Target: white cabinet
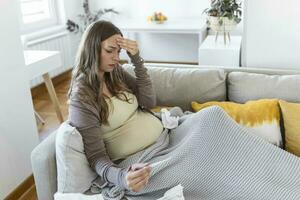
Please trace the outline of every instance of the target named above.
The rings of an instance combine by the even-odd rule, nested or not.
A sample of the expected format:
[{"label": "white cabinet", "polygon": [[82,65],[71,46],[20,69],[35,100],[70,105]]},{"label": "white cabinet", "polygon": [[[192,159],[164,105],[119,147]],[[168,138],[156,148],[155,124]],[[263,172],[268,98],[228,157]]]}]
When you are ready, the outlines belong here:
[{"label": "white cabinet", "polygon": [[231,36],[231,40],[229,41],[227,40],[225,45],[223,38],[223,37],[219,36],[217,41],[215,41],[215,36],[213,35],[209,35],[200,46],[199,49],[199,65],[213,65],[222,66],[235,67],[239,67],[240,59],[240,55],[241,41],[242,37],[240,36]]}]

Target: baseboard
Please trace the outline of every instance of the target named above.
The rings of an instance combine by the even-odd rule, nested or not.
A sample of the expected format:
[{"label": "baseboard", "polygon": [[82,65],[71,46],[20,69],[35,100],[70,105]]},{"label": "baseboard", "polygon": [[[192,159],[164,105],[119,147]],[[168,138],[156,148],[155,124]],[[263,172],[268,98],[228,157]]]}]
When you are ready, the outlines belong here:
[{"label": "baseboard", "polygon": [[17,200],[38,200],[37,197],[37,193],[35,185],[33,185]]},{"label": "baseboard", "polygon": [[15,189],[5,198],[3,199],[6,200],[17,200],[28,191],[32,189],[33,187],[34,189],[34,179],[33,175],[31,175],[27,178]]}]

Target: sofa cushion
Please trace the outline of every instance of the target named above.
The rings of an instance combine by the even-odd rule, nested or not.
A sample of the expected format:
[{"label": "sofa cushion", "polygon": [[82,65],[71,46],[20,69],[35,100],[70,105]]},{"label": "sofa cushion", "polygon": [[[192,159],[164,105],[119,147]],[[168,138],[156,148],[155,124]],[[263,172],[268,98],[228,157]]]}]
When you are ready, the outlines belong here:
[{"label": "sofa cushion", "polygon": [[291,103],[284,101],[280,100],[279,102],[283,117],[285,133],[285,143],[286,149],[287,151],[296,155],[300,157],[300,104],[295,103]]},{"label": "sofa cushion", "polygon": [[92,182],[98,175],[91,169],[85,154],[84,149],[82,138],[80,133],[76,129],[76,128],[69,125],[67,122],[62,123],[57,132],[56,139],[56,151],[57,173],[57,191],[63,193],[82,193],[88,190],[91,186]]},{"label": "sofa cushion", "polygon": [[261,100],[253,101],[249,101],[245,104],[241,104],[230,102],[209,102],[201,104],[196,102],[192,102],[192,107],[194,111],[198,111],[210,106],[214,106],[216,105],[222,107],[225,111],[228,114],[238,123],[243,126],[247,129],[251,131],[253,134],[258,136],[275,145],[282,147],[282,139],[280,127],[280,111],[279,107],[278,100],[274,99],[263,99]]},{"label": "sofa cushion", "polygon": [[300,102],[300,75],[269,75],[252,73],[242,72],[232,72],[228,74],[228,100],[240,103],[244,103],[249,100],[253,100],[265,98],[274,98],[281,99],[293,102]]},{"label": "sofa cushion", "polygon": [[[178,106],[185,110],[191,110],[190,103],[192,101],[202,102],[211,101],[224,101],[226,98],[226,77],[223,69],[211,69],[189,68],[177,68],[157,67],[148,67],[148,72],[151,78],[156,95],[157,101],[157,105],[164,106]],[[128,64],[122,66],[130,73],[134,76],[133,66]]]}]

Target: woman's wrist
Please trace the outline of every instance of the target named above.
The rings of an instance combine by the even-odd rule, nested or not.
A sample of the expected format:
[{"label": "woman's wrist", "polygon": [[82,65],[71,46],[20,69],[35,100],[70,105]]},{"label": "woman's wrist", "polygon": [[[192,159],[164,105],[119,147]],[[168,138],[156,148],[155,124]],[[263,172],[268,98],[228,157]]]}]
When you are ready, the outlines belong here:
[{"label": "woman's wrist", "polygon": [[129,168],[125,169],[122,169],[121,172],[121,179],[120,184],[121,182],[121,187],[126,190],[130,190],[127,183],[126,177],[129,170]]},{"label": "woman's wrist", "polygon": [[131,60],[132,63],[135,64],[140,64],[144,63],[144,59],[140,56],[139,52],[134,55],[131,55],[129,56]]}]

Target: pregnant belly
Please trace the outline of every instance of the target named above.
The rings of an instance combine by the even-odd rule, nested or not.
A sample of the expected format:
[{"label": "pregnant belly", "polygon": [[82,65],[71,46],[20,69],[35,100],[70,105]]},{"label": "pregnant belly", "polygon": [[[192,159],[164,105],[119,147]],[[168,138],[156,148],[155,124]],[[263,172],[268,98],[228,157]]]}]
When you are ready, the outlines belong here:
[{"label": "pregnant belly", "polygon": [[129,156],[137,152],[142,150],[151,145],[155,142],[163,130],[163,125],[162,127],[161,121],[154,116],[149,113],[138,112],[133,118],[120,127],[105,135],[110,137],[105,137],[104,140],[109,157],[113,160],[124,159]]}]

